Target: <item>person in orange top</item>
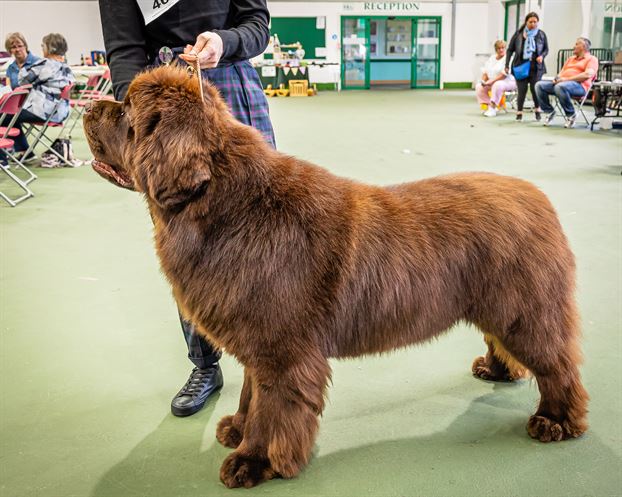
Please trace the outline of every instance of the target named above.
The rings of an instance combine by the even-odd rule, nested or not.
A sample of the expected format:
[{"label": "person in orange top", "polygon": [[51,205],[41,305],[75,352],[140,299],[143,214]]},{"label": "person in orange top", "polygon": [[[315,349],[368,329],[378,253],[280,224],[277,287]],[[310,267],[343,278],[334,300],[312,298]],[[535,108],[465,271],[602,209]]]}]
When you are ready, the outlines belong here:
[{"label": "person in orange top", "polygon": [[565,127],[569,128],[573,127],[576,121],[576,115],[571,98],[583,97],[587,92],[598,71],[598,59],[590,53],[591,43],[589,39],[581,37],[576,40],[573,55],[567,60],[559,74],[552,80],[538,82],[535,87],[542,110],[548,114],[543,125],[549,126],[556,113],[549,100],[550,95],[555,94],[566,115],[566,123]]}]

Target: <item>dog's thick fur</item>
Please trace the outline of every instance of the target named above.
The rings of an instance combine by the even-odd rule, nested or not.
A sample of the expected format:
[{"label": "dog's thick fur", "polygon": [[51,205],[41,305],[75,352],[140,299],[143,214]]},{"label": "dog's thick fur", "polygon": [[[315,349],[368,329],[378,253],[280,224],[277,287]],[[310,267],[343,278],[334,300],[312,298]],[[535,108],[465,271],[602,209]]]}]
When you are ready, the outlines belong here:
[{"label": "dog's thick fur", "polygon": [[124,103],[99,102],[85,114],[85,130],[95,158],[94,168],[113,183],[144,193],[154,222],[157,253],[181,310],[211,342],[235,356],[245,366],[244,380],[238,413],[220,420],[216,436],[223,445],[236,448],[223,463],[220,476],[227,487],[250,487],[274,477],[294,478],[309,461],[330,376],[328,359],[378,353],[428,340],[463,320],[483,331],[489,352],[473,362],[473,374],[484,379],[506,381],[522,377],[528,370],[535,376],[541,393],[540,405],[526,426],[530,436],[545,442],[577,437],[586,430],[587,396],[579,378],[579,324],[574,297],[575,262],[553,208],[543,193],[526,181],[485,173],[457,174],[383,188],[338,178],[321,168],[271,149],[256,130],[236,122],[214,88],[205,82],[205,102],[200,101],[198,83],[182,69],[168,67],[146,72],[134,79]]}]

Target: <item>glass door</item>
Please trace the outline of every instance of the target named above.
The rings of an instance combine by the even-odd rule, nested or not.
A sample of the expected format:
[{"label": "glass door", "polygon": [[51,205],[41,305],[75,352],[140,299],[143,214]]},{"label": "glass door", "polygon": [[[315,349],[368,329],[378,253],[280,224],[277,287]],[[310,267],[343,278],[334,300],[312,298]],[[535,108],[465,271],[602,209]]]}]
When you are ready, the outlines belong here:
[{"label": "glass door", "polygon": [[342,79],[342,88],[347,89],[368,89],[370,86],[369,81],[370,63],[369,59],[370,47],[370,25],[369,18],[361,17],[342,17],[342,65],[341,69]]},{"label": "glass door", "polygon": [[615,51],[622,48],[622,17],[604,17],[603,41],[602,46],[605,48],[609,48]]},{"label": "glass door", "polygon": [[411,88],[440,88],[440,75],[441,21],[441,17],[432,17],[428,18],[421,17],[417,18],[413,18],[412,71]]},{"label": "glass door", "polygon": [[525,15],[526,15],[526,9],[525,0],[508,0],[505,4],[505,22],[504,37],[507,42],[518,29],[522,23]]}]

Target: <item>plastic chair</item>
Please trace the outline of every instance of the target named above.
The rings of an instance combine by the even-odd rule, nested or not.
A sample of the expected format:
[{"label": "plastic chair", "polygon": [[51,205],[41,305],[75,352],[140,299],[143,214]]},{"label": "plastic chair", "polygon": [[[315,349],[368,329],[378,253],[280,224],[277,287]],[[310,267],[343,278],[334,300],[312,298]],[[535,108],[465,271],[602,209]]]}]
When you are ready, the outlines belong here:
[{"label": "plastic chair", "polygon": [[[500,110],[502,110],[507,113],[507,104],[508,98],[511,94],[513,92],[505,92],[502,97],[497,107]],[[485,103],[481,103],[480,106],[481,111],[485,111],[489,109],[489,105]],[[492,89],[490,89],[487,93],[489,97],[492,97]]]}]

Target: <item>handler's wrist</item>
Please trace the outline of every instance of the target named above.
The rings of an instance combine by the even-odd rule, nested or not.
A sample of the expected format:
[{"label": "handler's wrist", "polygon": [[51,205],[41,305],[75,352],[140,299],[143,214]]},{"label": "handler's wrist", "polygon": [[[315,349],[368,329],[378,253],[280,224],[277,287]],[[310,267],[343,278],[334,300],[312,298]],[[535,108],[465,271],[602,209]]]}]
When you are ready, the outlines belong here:
[{"label": "handler's wrist", "polygon": [[222,41],[222,53],[221,58],[229,58],[232,56],[238,51],[240,43],[240,39],[238,34],[232,31],[228,30],[214,30],[212,32],[220,37]]}]

